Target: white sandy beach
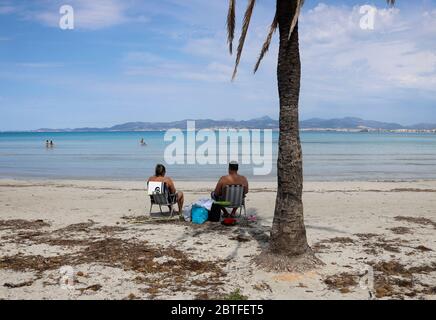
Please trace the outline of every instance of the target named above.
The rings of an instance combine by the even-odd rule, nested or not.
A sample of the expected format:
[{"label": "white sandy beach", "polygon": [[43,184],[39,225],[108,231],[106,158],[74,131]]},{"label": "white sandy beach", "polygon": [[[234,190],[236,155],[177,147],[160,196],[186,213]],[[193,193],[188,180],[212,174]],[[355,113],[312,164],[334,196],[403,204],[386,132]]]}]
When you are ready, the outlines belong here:
[{"label": "white sandy beach", "polygon": [[[394,298],[435,299],[436,293],[436,181],[398,182],[307,182],[304,187],[305,218],[309,242],[325,265],[306,273],[273,273],[259,270],[252,260],[267,243],[273,215],[275,196],[275,183],[253,182],[247,200],[248,214],[255,214],[259,220],[230,228],[211,222],[200,226],[178,221],[163,222],[148,220],[149,200],[145,194],[144,183],[112,181],[22,180],[0,180],[0,299],[169,299],[180,298],[195,299],[222,298],[239,289],[240,294],[255,299],[345,299]],[[187,204],[208,195],[214,182],[177,182],[178,189],[184,191]],[[73,286],[62,286],[60,267],[71,266]],[[371,279],[371,269],[374,273],[375,283],[365,285],[365,279]]]}]

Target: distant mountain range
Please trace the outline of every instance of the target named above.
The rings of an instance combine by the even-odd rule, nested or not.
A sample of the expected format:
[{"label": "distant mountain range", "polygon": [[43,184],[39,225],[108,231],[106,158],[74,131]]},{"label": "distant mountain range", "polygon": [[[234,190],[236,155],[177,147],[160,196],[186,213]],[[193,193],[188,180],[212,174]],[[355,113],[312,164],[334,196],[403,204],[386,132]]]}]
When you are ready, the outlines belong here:
[{"label": "distant mountain range", "polygon": [[[365,120],[353,117],[347,117],[335,119],[324,119],[316,118],[300,121],[300,128],[304,130],[375,130],[436,130],[436,124],[423,123],[408,126],[404,126],[397,123],[392,123],[369,120]],[[184,120],[169,122],[130,122],[105,128],[95,128],[55,129],[41,128],[32,132],[103,132],[126,131],[160,131],[174,128],[181,129],[186,129],[188,119]],[[239,121],[231,119],[221,120],[201,119],[195,120],[195,125],[196,129],[202,129],[209,128],[213,129],[220,128],[236,128],[259,129],[278,129],[279,122],[267,116],[264,117]]]}]

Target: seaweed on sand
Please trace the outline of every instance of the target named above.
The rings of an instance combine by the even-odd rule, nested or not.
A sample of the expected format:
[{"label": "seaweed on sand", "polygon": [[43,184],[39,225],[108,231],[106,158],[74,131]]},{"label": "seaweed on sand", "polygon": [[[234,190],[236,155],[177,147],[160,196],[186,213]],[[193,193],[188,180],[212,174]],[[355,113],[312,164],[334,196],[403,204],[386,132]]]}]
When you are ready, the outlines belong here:
[{"label": "seaweed on sand", "polygon": [[420,225],[429,226],[429,225],[434,227],[436,230],[436,222],[435,222],[430,219],[422,217],[417,217],[401,216],[397,216],[393,218],[397,221],[403,221]]},{"label": "seaweed on sand", "polygon": [[[79,251],[56,256],[45,257],[38,255],[26,255],[18,254],[0,259],[0,269],[8,269],[16,271],[34,271],[38,273],[58,269],[65,265],[74,266],[85,264],[95,264],[113,267],[144,274],[143,282],[156,294],[161,288],[174,286],[173,278],[181,277],[180,282],[173,291],[181,291],[189,289],[195,291],[196,283],[191,281],[192,277],[203,274],[207,276],[207,281],[202,282],[200,288],[209,285],[216,288],[224,284],[218,280],[225,276],[221,261],[200,261],[190,258],[183,252],[170,247],[151,246],[146,242],[131,242],[114,237],[95,241],[89,240],[86,247]],[[161,263],[154,260],[160,257],[169,257],[173,259]],[[84,245],[84,241],[79,244]]]},{"label": "seaweed on sand", "polygon": [[375,274],[374,285],[375,293],[377,298],[392,297],[402,298],[403,296],[414,297],[420,294],[434,294],[430,286],[417,280],[415,276],[417,274],[426,274],[436,271],[436,263],[434,262],[428,265],[415,266],[411,267],[407,267],[399,262],[393,260],[391,261],[383,261],[376,263],[372,263]]},{"label": "seaweed on sand", "polygon": [[0,230],[9,230],[7,229],[16,230],[24,229],[27,230],[34,230],[39,229],[50,226],[50,224],[42,220],[28,220],[18,219],[14,219],[12,220],[0,220]]},{"label": "seaweed on sand", "polygon": [[358,283],[358,275],[343,272],[343,273],[332,275],[329,276],[324,279],[324,283],[326,284],[329,289],[334,289],[338,290],[342,293],[346,293],[350,292],[350,287],[355,287]]}]

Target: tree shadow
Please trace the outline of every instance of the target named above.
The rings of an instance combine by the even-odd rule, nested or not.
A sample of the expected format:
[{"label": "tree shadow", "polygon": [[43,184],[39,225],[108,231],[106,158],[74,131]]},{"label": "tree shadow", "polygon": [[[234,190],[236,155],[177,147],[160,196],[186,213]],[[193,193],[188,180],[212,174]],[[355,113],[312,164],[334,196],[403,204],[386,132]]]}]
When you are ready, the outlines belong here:
[{"label": "tree shadow", "polygon": [[319,226],[311,225],[306,225],[306,228],[309,229],[314,229],[318,230],[327,231],[333,233],[337,233],[346,234],[349,232],[341,230],[330,227]]}]

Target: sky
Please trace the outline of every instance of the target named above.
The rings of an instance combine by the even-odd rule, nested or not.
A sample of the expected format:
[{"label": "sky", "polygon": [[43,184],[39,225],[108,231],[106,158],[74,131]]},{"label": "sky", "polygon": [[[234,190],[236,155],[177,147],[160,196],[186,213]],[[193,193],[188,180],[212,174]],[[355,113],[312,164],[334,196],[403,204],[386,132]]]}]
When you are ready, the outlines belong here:
[{"label": "sky", "polygon": [[[49,128],[104,127],[131,121],[170,121],[191,118],[234,119],[241,120],[267,116],[278,118],[279,108],[276,75],[278,36],[276,32],[271,47],[258,72],[253,76],[253,67],[274,15],[275,0],[257,0],[237,77],[232,83],[231,78],[235,57],[229,55],[226,42],[227,1],[219,0],[0,0],[0,131]],[[300,104],[300,118],[333,118],[351,116],[374,120],[397,122],[403,124],[436,123],[436,0],[398,0],[394,8],[388,8],[384,0],[362,1],[322,1],[306,0],[299,23],[302,76]],[[69,4],[74,10],[74,30],[64,30],[59,27],[60,8]],[[374,29],[362,29],[360,7],[368,4],[377,8],[374,18]],[[237,40],[247,0],[238,0],[237,5]]]}]

